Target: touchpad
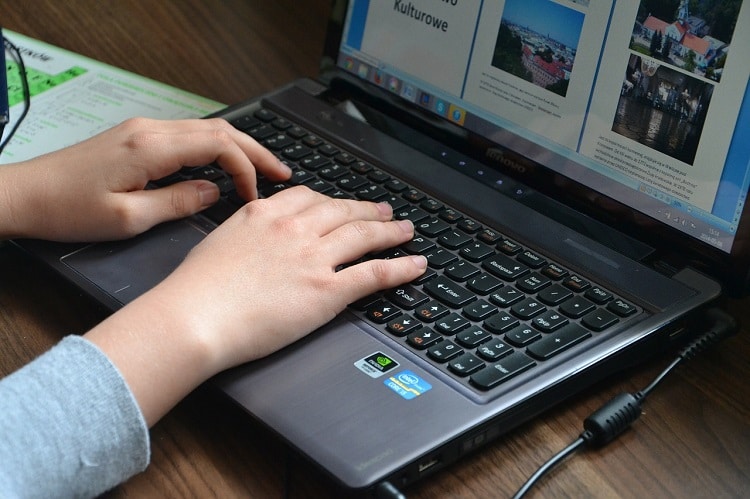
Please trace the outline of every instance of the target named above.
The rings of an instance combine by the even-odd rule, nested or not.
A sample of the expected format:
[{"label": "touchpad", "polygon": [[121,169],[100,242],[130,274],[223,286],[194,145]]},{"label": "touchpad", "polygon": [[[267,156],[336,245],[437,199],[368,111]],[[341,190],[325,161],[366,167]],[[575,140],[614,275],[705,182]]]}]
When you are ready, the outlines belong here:
[{"label": "touchpad", "polygon": [[124,305],[131,301],[160,282],[180,264],[191,249],[205,237],[206,233],[186,220],[181,220],[160,225],[145,233],[128,240],[93,244],[63,257],[61,261],[76,271]]}]

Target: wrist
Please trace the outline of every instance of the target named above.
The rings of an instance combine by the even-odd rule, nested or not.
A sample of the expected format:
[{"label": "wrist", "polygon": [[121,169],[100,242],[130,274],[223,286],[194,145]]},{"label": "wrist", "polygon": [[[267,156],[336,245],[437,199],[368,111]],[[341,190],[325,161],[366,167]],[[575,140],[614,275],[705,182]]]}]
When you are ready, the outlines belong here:
[{"label": "wrist", "polygon": [[160,289],[154,289],[115,313],[86,334],[87,339],[99,347],[120,371],[136,399],[147,422],[150,427],[184,397],[204,381],[215,373],[214,350],[197,328],[187,318],[191,316]]}]

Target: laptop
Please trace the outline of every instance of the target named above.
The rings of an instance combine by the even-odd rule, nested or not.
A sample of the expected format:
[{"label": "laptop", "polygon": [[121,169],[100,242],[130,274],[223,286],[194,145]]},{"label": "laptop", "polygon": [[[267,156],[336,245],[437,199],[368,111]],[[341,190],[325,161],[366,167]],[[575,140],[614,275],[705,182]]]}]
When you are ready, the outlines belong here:
[{"label": "laptop", "polygon": [[[389,201],[396,217],[414,220],[417,235],[407,244],[368,258],[420,253],[428,257],[429,271],[415,282],[359,300],[328,325],[270,357],[221,373],[211,383],[347,489],[367,493],[386,481],[400,488],[438,471],[604,377],[675,346],[689,336],[705,310],[725,294],[742,295],[748,288],[750,220],[745,204],[750,180],[750,88],[748,84],[750,33],[750,4],[735,1],[730,24],[719,24],[704,1],[691,12],[684,1],[676,13],[637,2],[570,0],[441,1],[437,2],[356,0],[334,2],[320,78],[300,80],[217,113],[267,146],[294,169],[289,183],[259,182],[266,197],[295,183],[334,196]],[[225,190],[220,203],[203,214],[164,224],[129,241],[80,245],[17,241],[112,310],[123,306],[167,275],[196,243],[236,209],[238,201],[225,174],[211,165],[180,172],[178,179],[195,175],[215,179]]]}]

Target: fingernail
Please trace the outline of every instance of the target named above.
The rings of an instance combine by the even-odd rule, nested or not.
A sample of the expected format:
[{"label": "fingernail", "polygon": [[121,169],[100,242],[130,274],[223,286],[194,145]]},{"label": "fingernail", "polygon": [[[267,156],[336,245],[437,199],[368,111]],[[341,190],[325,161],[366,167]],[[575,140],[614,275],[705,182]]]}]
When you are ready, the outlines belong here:
[{"label": "fingernail", "polygon": [[423,270],[426,269],[427,265],[427,260],[424,256],[420,255],[413,255],[415,256],[411,256],[411,258],[415,265],[419,268]]},{"label": "fingernail", "polygon": [[280,167],[288,173],[291,173],[292,171],[291,167],[289,165],[284,162],[280,160],[278,160]]},{"label": "fingernail", "polygon": [[393,212],[392,207],[389,203],[385,202],[379,202],[378,201],[377,206],[380,212],[384,215],[391,217]]},{"label": "fingernail", "polygon": [[200,201],[202,207],[206,207],[212,205],[217,202],[220,196],[219,188],[214,184],[209,182],[201,184],[198,188],[198,192]]},{"label": "fingernail", "polygon": [[409,220],[398,220],[400,221],[396,221],[404,232],[409,234],[413,233],[414,229],[413,223]]}]

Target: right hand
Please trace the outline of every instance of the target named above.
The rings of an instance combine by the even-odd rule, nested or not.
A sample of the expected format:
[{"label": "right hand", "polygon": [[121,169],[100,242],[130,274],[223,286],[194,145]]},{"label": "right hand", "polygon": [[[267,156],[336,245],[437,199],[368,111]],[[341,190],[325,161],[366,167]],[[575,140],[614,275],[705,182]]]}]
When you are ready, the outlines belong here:
[{"label": "right hand", "polygon": [[214,369],[218,370],[267,355],[298,339],[334,318],[351,302],[381,289],[393,287],[417,278],[427,268],[424,257],[407,257],[390,260],[370,260],[335,271],[339,266],[353,261],[370,252],[385,249],[405,242],[413,238],[413,225],[408,221],[392,221],[392,210],[389,204],[332,199],[299,186],[277,194],[270,198],[249,203],[210,234],[155,292],[170,301],[183,317],[189,317],[192,328],[209,342],[213,351]]}]

